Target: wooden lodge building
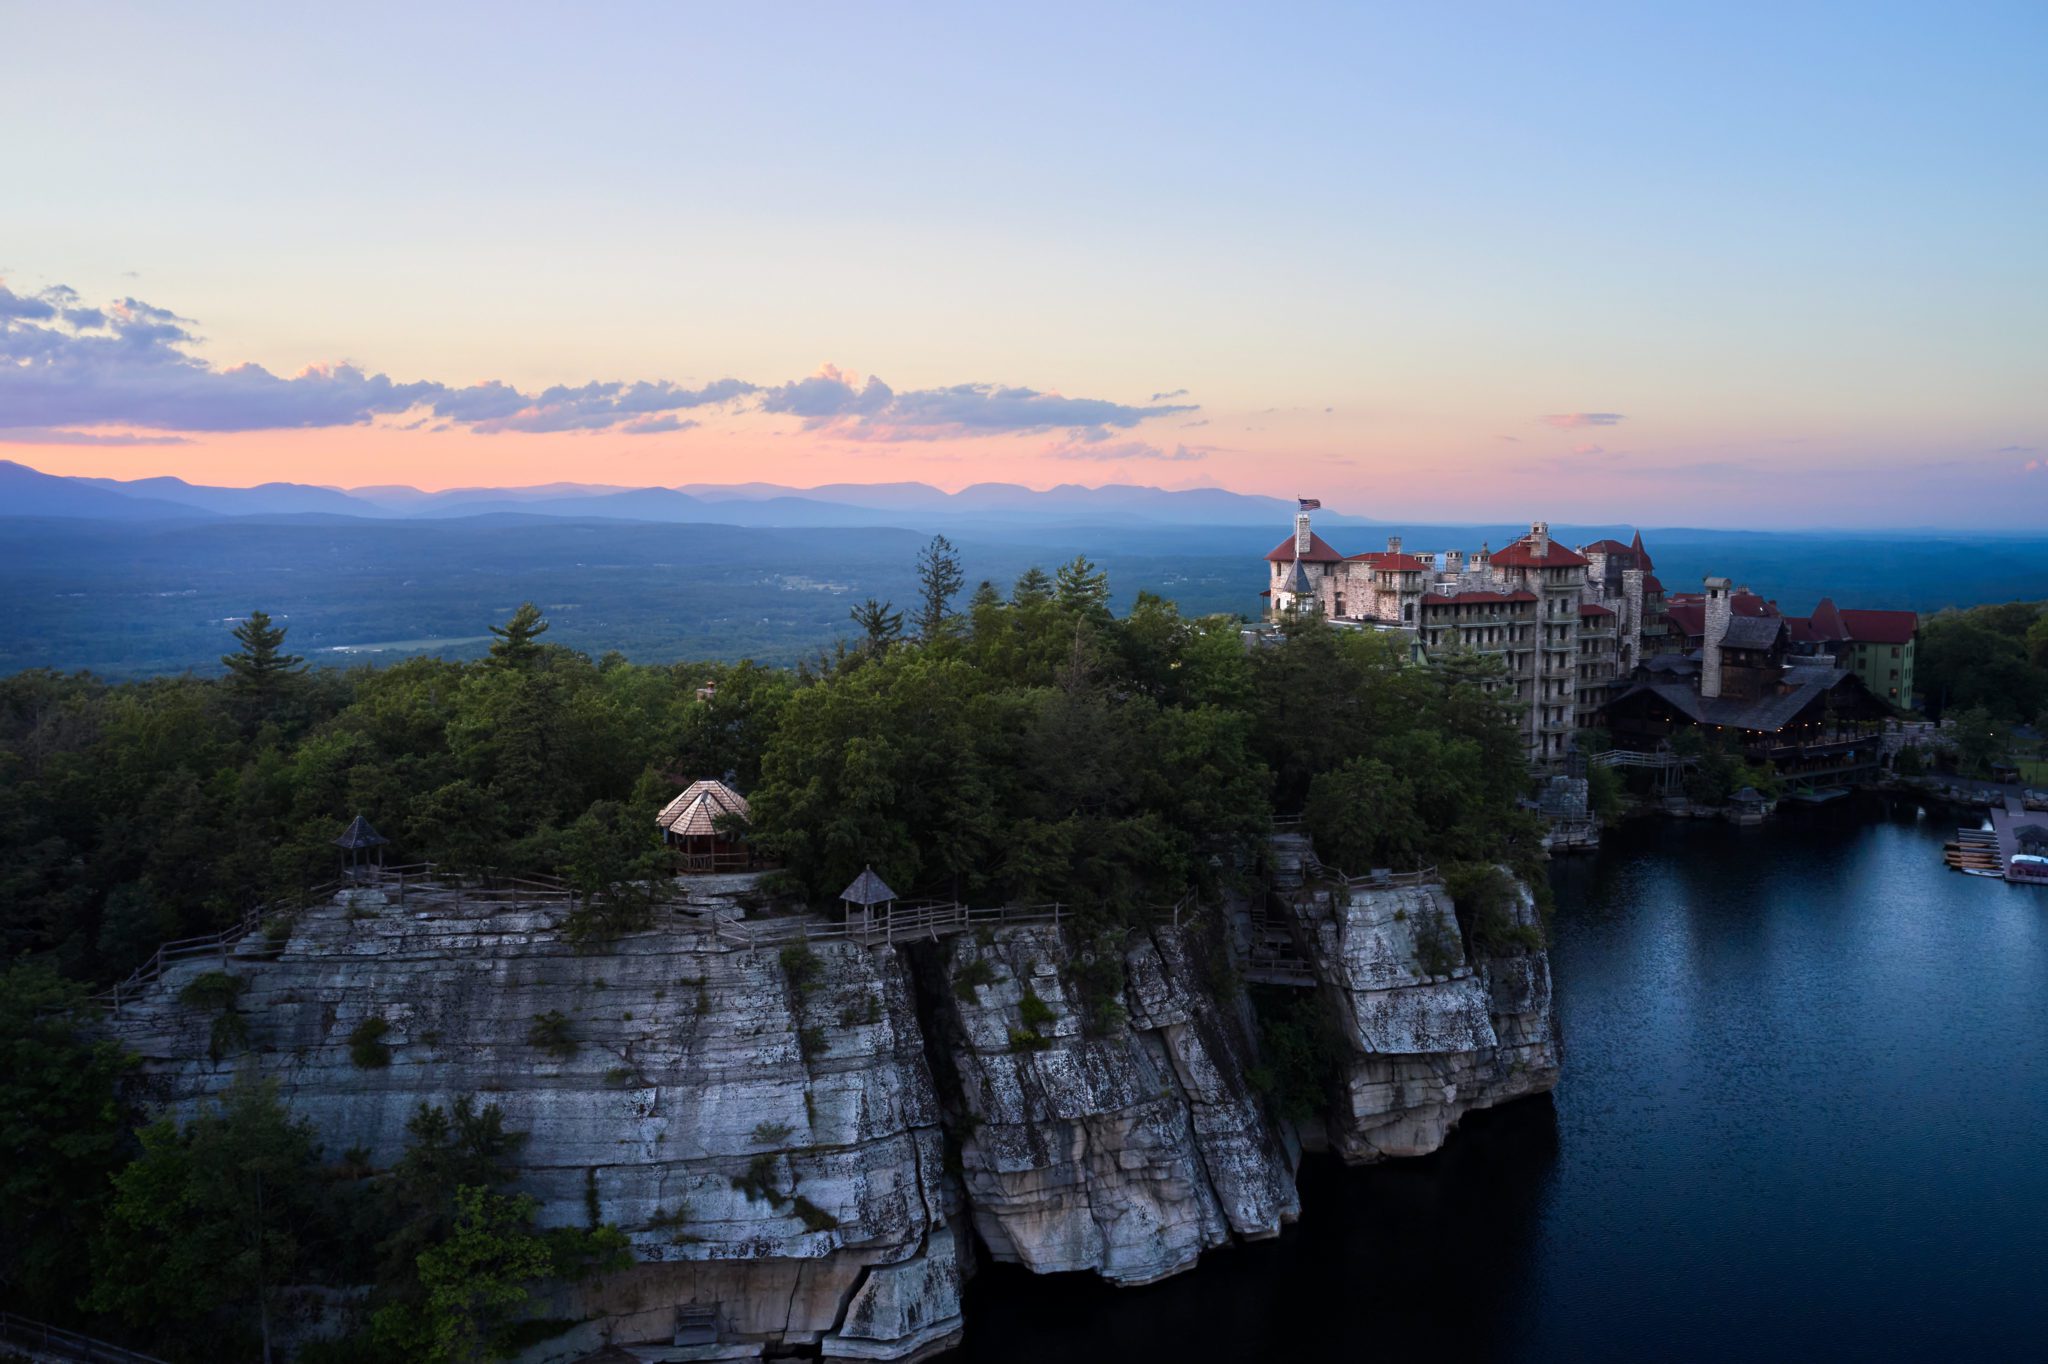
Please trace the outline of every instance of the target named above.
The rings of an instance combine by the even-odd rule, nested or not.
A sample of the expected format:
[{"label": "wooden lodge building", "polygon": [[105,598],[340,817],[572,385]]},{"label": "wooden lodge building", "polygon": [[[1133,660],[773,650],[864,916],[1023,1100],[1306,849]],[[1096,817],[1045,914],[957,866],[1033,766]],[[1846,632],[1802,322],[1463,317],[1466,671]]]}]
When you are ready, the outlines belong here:
[{"label": "wooden lodge building", "polygon": [[1875,776],[1882,760],[1881,724],[1894,709],[1870,691],[1856,671],[1793,654],[1787,620],[1775,614],[1734,614],[1727,578],[1708,578],[1703,603],[1702,645],[1697,656],[1667,655],[1651,659],[1637,681],[1609,701],[1602,714],[1616,748],[1644,752],[1658,752],[1679,732],[1692,728],[1721,738],[1750,762],[1772,762],[1787,780],[1841,784]]}]

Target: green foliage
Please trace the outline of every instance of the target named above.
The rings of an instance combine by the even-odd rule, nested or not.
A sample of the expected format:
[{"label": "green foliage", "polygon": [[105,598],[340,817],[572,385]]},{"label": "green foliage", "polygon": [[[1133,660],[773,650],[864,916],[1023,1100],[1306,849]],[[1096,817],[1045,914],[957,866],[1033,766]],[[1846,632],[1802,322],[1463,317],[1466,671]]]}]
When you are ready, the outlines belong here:
[{"label": "green foliage", "polygon": [[210,971],[195,977],[184,985],[178,993],[178,1001],[185,1006],[208,1011],[220,1011],[235,1008],[239,997],[248,987],[248,980],[223,971]]},{"label": "green foliage", "polygon": [[806,944],[792,943],[781,949],[778,958],[789,987],[800,1001],[808,997],[821,980],[824,970],[823,962]]},{"label": "green foliage", "polygon": [[936,535],[918,555],[919,604],[913,624],[920,639],[929,644],[938,641],[946,630],[951,615],[950,604],[965,583],[956,548],[942,535]]},{"label": "green foliage", "polygon": [[220,662],[227,668],[230,687],[241,697],[266,706],[277,701],[295,678],[307,671],[303,658],[282,652],[287,628],[273,625],[270,617],[262,610],[253,610],[232,632],[240,647],[236,653],[221,656]]},{"label": "green foliage", "polygon": [[86,1252],[108,1201],[112,1177],[124,1158],[130,1115],[119,1086],[134,1062],[111,1041],[90,1038],[81,1030],[83,988],[58,976],[48,963],[18,963],[0,972],[0,1152],[0,1277],[11,1305],[46,1319],[62,1319],[91,1274]]},{"label": "green foliage", "polygon": [[957,967],[953,974],[953,991],[960,1000],[971,1003],[975,1001],[977,988],[995,983],[998,975],[987,957],[977,957],[970,961]]},{"label": "green foliage", "polygon": [[821,1025],[812,1024],[798,1028],[797,1039],[800,1053],[804,1060],[810,1061],[826,1053],[829,1049],[829,1039],[825,1028]]},{"label": "green foliage", "polygon": [[349,1034],[350,1055],[353,1064],[360,1068],[369,1069],[388,1067],[392,1054],[390,1046],[383,1041],[390,1028],[389,1021],[373,1016],[362,1019]]},{"label": "green foliage", "polygon": [[1439,908],[1426,912],[1415,917],[1412,930],[1416,952],[1416,963],[1422,975],[1431,977],[1451,975],[1463,962],[1458,933]]},{"label": "green foliage", "polygon": [[792,1196],[792,1210],[810,1231],[816,1233],[837,1229],[841,1223],[835,1216],[819,1208],[805,1197],[798,1194]]},{"label": "green foliage", "polygon": [[528,1044],[559,1058],[565,1059],[574,1056],[580,1047],[573,1034],[571,1020],[557,1009],[533,1015],[527,1038]]},{"label": "green foliage", "polygon": [[850,610],[849,616],[862,632],[859,648],[869,655],[880,654],[901,640],[904,622],[903,613],[890,610],[891,604],[869,597],[860,605]]},{"label": "green foliage", "polygon": [[567,882],[583,897],[564,922],[564,933],[578,945],[601,942],[651,927],[655,895],[669,872],[658,831],[644,810],[635,810],[620,801],[596,801],[562,832],[556,859]]},{"label": "green foliage", "polygon": [[1940,719],[1955,711],[1981,709],[1995,722],[2022,723],[2048,707],[2048,602],[2035,601],[1982,606],[1960,611],[1946,610],[1924,620],[1916,647],[1915,682],[1930,715]]},{"label": "green foliage", "polygon": [[1020,1000],[1019,1009],[1020,1020],[1034,1033],[1042,1033],[1046,1026],[1054,1022],[1058,1015],[1027,983]]},{"label": "green foliage", "polygon": [[1620,773],[1613,767],[1602,765],[1588,767],[1587,773],[1589,809],[1602,822],[1611,822],[1621,815],[1623,807],[1624,784]]},{"label": "green foliage", "polygon": [[1008,1038],[1011,1050],[1018,1052],[1033,1052],[1043,1050],[1051,1046],[1052,1040],[1035,1031],[1027,1029],[1011,1028],[1008,1032]]},{"label": "green foliage", "polygon": [[1996,718],[1987,707],[1974,705],[1963,709],[1951,711],[1948,718],[1955,748],[1957,769],[1963,776],[1988,777],[1992,763],[2005,761],[2012,749],[2012,736],[2010,727]]},{"label": "green foliage", "polygon": [[1520,895],[1508,874],[1497,866],[1481,863],[1463,863],[1444,867],[1444,884],[1465,937],[1476,954],[1505,955],[1535,951],[1545,946],[1541,927],[1521,922],[1516,913]]},{"label": "green foliage", "polygon": [[1321,992],[1257,986],[1249,990],[1258,1022],[1260,1063],[1249,1073],[1252,1084],[1267,1096],[1278,1116],[1294,1121],[1305,1121],[1323,1110],[1340,1087],[1346,1050],[1329,1002]]},{"label": "green foliage", "polygon": [[220,1351],[219,1322],[268,1340],[274,1288],[297,1281],[309,1229],[320,1222],[315,1146],[309,1125],[290,1120],[271,1085],[238,1085],[181,1131],[167,1119],[142,1129],[140,1155],[113,1178],[113,1203],[93,1247],[96,1274],[85,1305],[135,1327],[147,1326],[178,1353],[215,1358],[238,1351]]},{"label": "green foliage", "polygon": [[532,1221],[538,1204],[530,1196],[508,1197],[478,1186],[464,1186],[456,1194],[454,1224],[448,1236],[419,1253],[417,1264],[420,1299],[389,1304],[375,1312],[374,1331],[377,1344],[400,1358],[425,1364],[463,1364],[467,1361],[501,1357],[531,1335],[521,1331],[516,1315],[531,1299],[531,1284],[540,1279],[581,1276],[627,1263],[626,1239],[615,1228],[536,1230]]},{"label": "green foliage", "polygon": [[490,661],[496,665],[514,668],[529,668],[542,657],[543,649],[537,639],[550,628],[535,604],[529,601],[521,604],[503,626],[489,626],[490,633],[496,638],[490,648]]},{"label": "green foliage", "polygon": [[795,1129],[790,1124],[765,1120],[755,1126],[750,1135],[750,1140],[753,1144],[767,1146],[779,1146],[789,1138]]}]

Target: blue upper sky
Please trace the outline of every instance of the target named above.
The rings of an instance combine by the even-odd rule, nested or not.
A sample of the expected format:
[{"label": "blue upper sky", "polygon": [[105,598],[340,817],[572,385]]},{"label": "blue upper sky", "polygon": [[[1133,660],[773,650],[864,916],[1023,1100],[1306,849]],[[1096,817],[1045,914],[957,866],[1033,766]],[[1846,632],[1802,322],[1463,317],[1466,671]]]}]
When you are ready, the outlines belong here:
[{"label": "blue upper sky", "polygon": [[[1,333],[0,435],[58,472],[175,472],[212,480],[709,482],[728,477],[1216,483],[1393,516],[1506,515],[1763,524],[2024,524],[2048,513],[2048,4],[1920,6],[604,6],[595,8],[0,5],[9,68],[0,95],[0,272],[20,314],[65,285],[109,330],[21,316]],[[491,384],[520,419],[488,428],[406,398]],[[638,405],[591,410],[583,384],[674,384]],[[341,361],[400,394],[335,403]],[[141,338],[120,300],[178,315],[180,334]],[[775,399],[809,374],[823,407]],[[279,378],[254,398],[246,362]]]}]

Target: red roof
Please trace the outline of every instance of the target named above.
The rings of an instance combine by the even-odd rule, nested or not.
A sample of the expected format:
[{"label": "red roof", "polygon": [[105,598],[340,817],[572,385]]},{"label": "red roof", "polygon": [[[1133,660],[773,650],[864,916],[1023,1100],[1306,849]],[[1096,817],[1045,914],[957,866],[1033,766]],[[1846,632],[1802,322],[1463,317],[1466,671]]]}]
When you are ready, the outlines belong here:
[{"label": "red roof", "polygon": [[1639,528],[1634,534],[1631,546],[1632,551],[1638,555],[1642,568],[1647,571],[1653,568],[1653,561],[1643,544]]},{"label": "red roof", "polygon": [[1507,546],[1492,555],[1491,561],[1494,566],[1540,568],[1583,566],[1588,562],[1584,557],[1554,541],[1550,542],[1547,555],[1538,556],[1529,540],[1525,538]]},{"label": "red roof", "polygon": [[1587,602],[1582,602],[1579,607],[1579,615],[1586,617],[1612,616],[1615,614],[1611,609],[1597,603]]},{"label": "red roof", "polygon": [[1309,551],[1297,557],[1295,536],[1290,535],[1265,557],[1270,562],[1290,562],[1298,559],[1303,562],[1342,562],[1344,557],[1327,544],[1319,535],[1311,531]]},{"label": "red roof", "polygon": [[1434,572],[1434,564],[1413,555],[1388,551],[1379,551],[1350,556],[1351,562],[1366,562],[1378,571],[1397,572]]},{"label": "red roof", "polygon": [[1751,592],[1738,591],[1731,594],[1730,601],[1731,614],[1738,616],[1760,617],[1777,616],[1779,612],[1774,602],[1770,602]]},{"label": "red roof", "polygon": [[1846,609],[1839,612],[1848,639],[1858,642],[1889,644],[1903,644],[1911,641],[1917,629],[1917,615],[1911,611]]},{"label": "red roof", "polygon": [[1630,552],[1630,547],[1610,538],[1600,540],[1581,548],[1585,551],[1596,551],[1604,554],[1625,553]]},{"label": "red roof", "polygon": [[1789,639],[1796,643],[1814,643],[1821,642],[1821,637],[1816,633],[1811,619],[1807,617],[1784,617]]},{"label": "red roof", "polygon": [[1646,594],[1663,594],[1665,589],[1662,583],[1653,575],[1645,573],[1644,588]]},{"label": "red roof", "polygon": [[1845,639],[1847,635],[1840,615],[1831,599],[1824,597],[1819,601],[1811,615],[1811,626],[1817,639],[1827,641]]},{"label": "red roof", "polygon": [[1677,602],[1666,607],[1665,619],[1678,632],[1688,637],[1704,637],[1704,604],[1697,602]]},{"label": "red roof", "polygon": [[1471,604],[1529,603],[1537,600],[1536,594],[1521,589],[1506,593],[1478,590],[1452,594],[1427,593],[1420,599],[1425,608],[1438,605]]}]

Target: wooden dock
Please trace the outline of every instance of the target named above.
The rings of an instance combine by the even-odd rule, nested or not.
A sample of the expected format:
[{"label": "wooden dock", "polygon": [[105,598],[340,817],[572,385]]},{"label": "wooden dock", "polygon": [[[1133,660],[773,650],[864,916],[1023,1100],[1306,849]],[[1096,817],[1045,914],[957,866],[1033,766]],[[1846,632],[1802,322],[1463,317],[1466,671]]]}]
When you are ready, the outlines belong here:
[{"label": "wooden dock", "polygon": [[2002,804],[1993,804],[1988,811],[1990,829],[1959,829],[1955,840],[1945,846],[1944,861],[1953,869],[2012,881],[2009,869],[2013,857],[2018,851],[2018,831],[2028,825],[2048,828],[2048,817],[2026,810],[2020,795],[2007,795]]}]

